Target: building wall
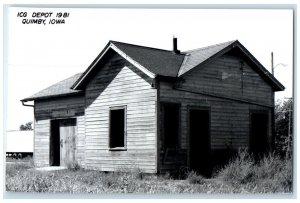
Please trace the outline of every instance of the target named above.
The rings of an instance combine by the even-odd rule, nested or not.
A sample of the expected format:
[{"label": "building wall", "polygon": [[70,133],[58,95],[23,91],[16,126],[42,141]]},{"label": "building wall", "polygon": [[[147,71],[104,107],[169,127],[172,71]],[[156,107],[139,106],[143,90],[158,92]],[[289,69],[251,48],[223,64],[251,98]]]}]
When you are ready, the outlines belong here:
[{"label": "building wall", "polygon": [[[166,102],[181,103],[181,109],[180,149],[177,153],[185,154],[185,159],[173,164],[173,167],[178,167],[178,165],[188,165],[189,161],[188,151],[189,147],[189,134],[188,109],[192,107],[208,107],[210,110],[210,132],[211,146],[212,153],[221,156],[224,150],[232,149],[235,150],[241,147],[249,145],[250,113],[251,110],[263,110],[268,111],[269,117],[269,132],[268,130],[269,141],[271,144],[272,126],[272,113],[274,98],[274,94],[272,88],[244,61],[243,69],[241,71],[241,58],[232,56],[223,56],[204,66],[194,69],[183,76],[183,81],[173,84],[166,82],[160,82],[160,102]],[[170,163],[164,164],[162,159],[165,155],[161,150],[160,157],[160,169],[164,170],[169,167],[172,167]],[[160,149],[163,147],[160,145]]]},{"label": "building wall", "polygon": [[85,167],[85,117],[84,115],[82,116],[78,116],[77,119],[77,132],[76,143],[75,158],[80,166]]},{"label": "building wall", "polygon": [[[95,75],[89,82],[86,87],[86,107],[85,114],[86,130],[85,153],[85,164],[86,168],[97,169],[104,171],[114,171],[129,168],[133,169],[138,168],[146,172],[156,172],[156,108],[157,90],[152,88],[150,83],[142,72],[126,62],[123,58],[114,52],[108,60],[97,67],[98,71]],[[127,124],[127,149],[124,151],[111,151],[109,148],[109,112],[111,107],[116,107],[119,106],[126,106],[127,112],[127,116],[126,120]]]},{"label": "building wall", "polygon": [[46,119],[48,120],[35,120],[35,122],[34,127],[35,125],[34,134],[34,153],[33,157],[34,159],[34,163],[36,167],[40,167],[49,166],[49,148],[50,128],[50,120]]},{"label": "building wall", "polygon": [[34,142],[34,162],[37,167],[49,166],[50,135],[51,129],[51,120],[56,119],[77,118],[77,132],[76,143],[75,158],[79,163],[80,165],[84,166],[84,116],[83,114],[84,110],[84,101],[83,96],[70,96],[68,97],[56,98],[44,100],[39,100],[35,101],[34,111],[35,117]]},{"label": "building wall", "polygon": [[273,98],[273,91],[271,86],[264,80],[262,78],[248,63],[238,56],[224,55],[219,57],[213,61],[204,66],[197,68],[195,68],[187,73],[182,77],[187,81],[182,83],[182,88],[187,88],[193,90],[210,93],[218,95],[231,97],[239,99],[243,99],[248,101],[266,105],[272,106],[274,101]]},{"label": "building wall", "polygon": [[74,95],[72,96],[68,96],[56,98],[52,98],[41,100],[36,100],[34,105],[35,105],[34,111],[35,117],[36,120],[40,120],[55,119],[73,117],[82,116],[84,113],[84,95]]}]

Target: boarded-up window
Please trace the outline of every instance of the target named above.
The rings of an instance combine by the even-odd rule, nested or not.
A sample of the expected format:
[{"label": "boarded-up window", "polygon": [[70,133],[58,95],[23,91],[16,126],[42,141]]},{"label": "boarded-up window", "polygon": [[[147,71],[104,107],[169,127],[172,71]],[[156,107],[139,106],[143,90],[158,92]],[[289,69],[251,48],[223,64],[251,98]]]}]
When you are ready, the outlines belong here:
[{"label": "boarded-up window", "polygon": [[125,139],[126,141],[126,124],[125,115],[126,117],[125,110],[127,108],[123,107],[119,107],[117,108],[111,108],[110,111],[110,126],[109,143],[109,147],[112,148],[125,148],[126,146]]}]

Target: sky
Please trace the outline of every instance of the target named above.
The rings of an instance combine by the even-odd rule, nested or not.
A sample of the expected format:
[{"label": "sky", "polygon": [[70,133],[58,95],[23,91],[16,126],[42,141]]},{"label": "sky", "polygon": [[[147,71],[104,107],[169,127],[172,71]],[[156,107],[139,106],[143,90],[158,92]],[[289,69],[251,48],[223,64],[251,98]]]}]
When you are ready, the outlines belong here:
[{"label": "sky", "polygon": [[[7,78],[7,130],[13,130],[18,129],[20,125],[33,120],[33,108],[22,106],[21,99],[28,97],[41,90],[51,85],[75,74],[84,71],[101,51],[108,42],[112,40],[170,50],[172,49],[172,39],[174,35],[178,38],[178,49],[184,51],[238,39],[271,73],[271,52],[274,52],[275,77],[285,86],[287,90],[275,94],[276,99],[283,99],[292,96],[293,46],[293,10],[235,9],[231,10],[219,9],[142,9],[58,8],[41,8],[9,7],[8,12],[8,34],[8,39]],[[31,17],[38,12],[52,12],[51,19],[64,19],[66,24],[49,24],[49,18],[39,17]],[[23,19],[45,19],[46,24],[22,24]],[[58,12],[70,14],[65,18],[56,17]],[[20,17],[20,12],[27,12],[27,17]]]}]

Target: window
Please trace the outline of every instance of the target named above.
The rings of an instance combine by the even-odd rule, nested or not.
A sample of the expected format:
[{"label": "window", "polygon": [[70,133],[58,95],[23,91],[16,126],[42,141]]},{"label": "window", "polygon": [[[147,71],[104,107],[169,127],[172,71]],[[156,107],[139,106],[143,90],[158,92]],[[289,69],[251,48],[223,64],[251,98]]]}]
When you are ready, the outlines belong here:
[{"label": "window", "polygon": [[112,150],[121,150],[126,148],[126,107],[115,107],[110,109],[110,115],[109,134],[109,148]]}]

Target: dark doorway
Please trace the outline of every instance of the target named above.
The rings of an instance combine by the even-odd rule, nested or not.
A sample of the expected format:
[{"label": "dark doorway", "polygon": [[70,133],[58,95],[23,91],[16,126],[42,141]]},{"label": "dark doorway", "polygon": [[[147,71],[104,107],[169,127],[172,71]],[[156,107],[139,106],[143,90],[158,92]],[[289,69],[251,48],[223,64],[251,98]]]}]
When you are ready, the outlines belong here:
[{"label": "dark doorway", "polygon": [[268,150],[268,116],[267,112],[251,112],[250,115],[250,151],[257,157],[261,156],[264,153]]},{"label": "dark doorway", "polygon": [[163,147],[165,148],[174,149],[178,147],[179,145],[179,126],[180,126],[179,122],[180,114],[180,105],[178,104],[164,104],[163,107]]},{"label": "dark doorway", "polygon": [[210,111],[207,109],[189,109],[189,121],[190,139],[189,143],[190,147],[190,157],[189,155],[190,163],[190,168],[195,171],[196,171],[205,176],[211,176],[210,149]]},{"label": "dark doorway", "polygon": [[50,166],[59,166],[60,164],[60,143],[59,126],[59,120],[51,120],[51,125],[50,142]]},{"label": "dark doorway", "polygon": [[124,148],[125,146],[125,108],[123,107],[121,108],[115,109],[111,109],[110,112],[110,133],[109,138],[110,136],[109,147],[112,148]]},{"label": "dark doorway", "polygon": [[75,141],[76,127],[76,119],[62,119],[60,120],[52,120],[51,123],[50,146],[50,161],[49,165],[52,166],[66,166],[67,164],[75,161],[75,153],[76,145]]}]

